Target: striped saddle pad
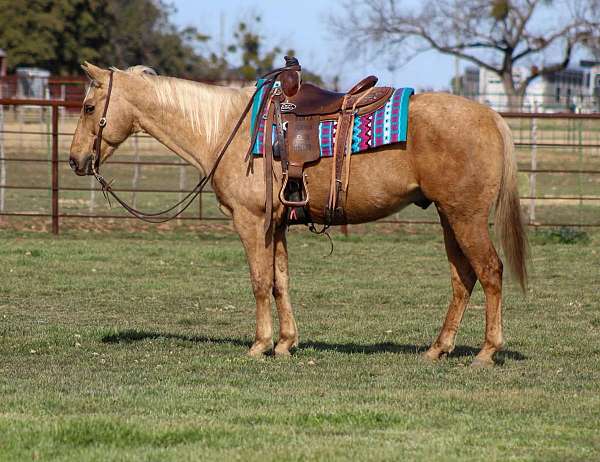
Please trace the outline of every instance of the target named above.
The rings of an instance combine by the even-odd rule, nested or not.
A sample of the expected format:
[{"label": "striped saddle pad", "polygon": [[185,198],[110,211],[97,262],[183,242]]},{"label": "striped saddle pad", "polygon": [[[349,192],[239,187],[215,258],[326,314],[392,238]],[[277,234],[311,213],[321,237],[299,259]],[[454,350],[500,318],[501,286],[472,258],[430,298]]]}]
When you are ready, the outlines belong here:
[{"label": "striped saddle pad", "polygon": [[[413,88],[399,88],[394,90],[386,104],[374,112],[354,117],[352,144],[352,154],[362,153],[374,148],[406,141],[408,124],[408,117],[410,97],[415,93]],[[337,120],[322,120],[319,125],[320,157],[332,157],[334,153],[334,145],[336,136]],[[260,103],[263,95],[258,94],[254,101],[253,110],[252,131],[259,117],[259,131],[253,150],[253,155],[260,156],[264,154],[265,145],[264,140],[266,128],[266,114],[258,115]],[[276,130],[272,130],[273,138]]]}]

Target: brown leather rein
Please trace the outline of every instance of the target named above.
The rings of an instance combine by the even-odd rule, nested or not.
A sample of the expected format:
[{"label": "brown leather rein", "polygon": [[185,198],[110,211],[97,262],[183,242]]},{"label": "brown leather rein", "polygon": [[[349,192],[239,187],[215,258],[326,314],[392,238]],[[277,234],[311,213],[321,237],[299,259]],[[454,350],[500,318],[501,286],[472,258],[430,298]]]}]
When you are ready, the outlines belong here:
[{"label": "brown leather rein", "polygon": [[[163,223],[174,219],[183,213],[193,202],[212,178],[219,164],[238,131],[251,108],[255,97],[261,89],[266,88],[267,93],[271,91],[276,79],[285,70],[299,70],[299,66],[286,66],[274,70],[262,76],[257,87],[224,145],[221,149],[211,169],[185,197],[169,208],[158,212],[143,212],[129,205],[114,192],[110,183],[99,172],[101,156],[102,133],[107,124],[107,114],[112,91],[114,70],[110,70],[109,81],[106,100],[101,119],[98,123],[99,128],[94,140],[91,165],[92,173],[101,186],[104,195],[109,203],[112,196],[122,207],[135,217],[148,223]],[[255,144],[258,133],[258,122],[251,136],[251,142],[245,160],[251,157],[252,148]],[[258,115],[263,113],[264,105],[268,98],[263,98]],[[168,216],[164,216],[179,207],[177,211]]]}]

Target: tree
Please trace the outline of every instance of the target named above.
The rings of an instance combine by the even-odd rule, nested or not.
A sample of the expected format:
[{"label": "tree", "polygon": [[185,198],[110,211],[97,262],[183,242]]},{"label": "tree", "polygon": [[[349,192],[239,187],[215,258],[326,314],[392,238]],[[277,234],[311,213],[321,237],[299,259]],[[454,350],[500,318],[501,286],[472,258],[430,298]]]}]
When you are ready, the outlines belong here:
[{"label": "tree", "polygon": [[[417,54],[432,49],[442,53],[456,56],[495,73],[500,77],[512,108],[520,107],[528,86],[535,79],[567,68],[576,50],[588,46],[600,37],[600,0],[426,0],[415,10],[407,6],[400,0],[372,0],[368,6],[359,7],[347,3],[347,17],[334,19],[333,29],[346,38],[350,47],[356,48],[357,44],[376,44],[396,59],[394,52],[398,51],[406,57],[398,62],[405,63]],[[527,74],[518,80],[515,72],[517,65],[529,68]]]},{"label": "tree", "polygon": [[[292,49],[288,49],[285,54],[280,47],[276,46],[269,50],[264,51],[264,39],[256,29],[260,26],[261,20],[261,16],[254,16],[252,25],[242,20],[239,22],[234,35],[236,42],[228,47],[229,54],[239,54],[242,64],[238,70],[243,78],[250,81],[255,79],[259,76],[273,69],[284,65],[283,55],[294,56],[296,52]],[[322,77],[303,68],[302,73],[303,80],[312,82],[319,85],[323,84]]]},{"label": "tree", "polygon": [[[246,22],[240,20],[234,33],[234,37],[237,43],[228,46],[228,53],[239,53],[242,62],[239,71],[244,79],[249,80],[253,80],[258,76],[265,73],[274,67],[274,61],[277,56],[281,55],[281,49],[277,46],[268,51],[264,52],[263,47],[263,40],[259,33],[255,32],[253,27],[249,26]],[[256,24],[261,23],[261,17],[256,15],[253,19]],[[287,53],[294,54],[291,50]]]},{"label": "tree", "polygon": [[[104,67],[113,66],[124,68],[138,64],[150,65],[161,74],[197,79],[218,80],[233,77],[254,80],[257,76],[283,64],[283,53],[279,46],[266,50],[263,36],[254,31],[261,17],[254,17],[250,23],[240,22],[235,33],[236,43],[229,48],[229,56],[218,55],[200,47],[208,43],[210,38],[192,27],[182,29],[173,24],[170,19],[173,9],[165,0],[32,0],[26,1],[0,0],[0,47],[7,52],[10,73],[18,66],[33,66],[45,68],[55,74],[80,74],[80,62],[89,61]],[[321,83],[321,77],[303,70],[304,79]],[[241,67],[233,69],[228,61],[236,55],[242,63]]]},{"label": "tree", "polygon": [[12,71],[19,66],[37,66],[45,68],[54,73],[69,73],[78,68],[80,61],[87,60],[99,62],[108,50],[109,36],[109,26],[106,2],[90,0],[33,0],[26,2],[15,2],[11,0],[0,0],[0,47],[6,50],[8,57],[8,70]]},{"label": "tree", "polygon": [[137,64],[144,64],[154,67],[161,73],[198,78],[207,78],[216,63],[199,55],[195,49],[195,45],[209,39],[193,28],[179,29],[169,21],[171,10],[162,0],[30,0],[26,2],[9,0],[0,0],[0,47],[8,53],[9,72],[20,66],[36,66],[45,68],[56,74],[80,73],[80,63],[87,60],[103,66],[126,67]]},{"label": "tree", "polygon": [[117,67],[126,67],[137,64],[143,64],[153,67],[160,73],[183,77],[206,78],[211,66],[209,61],[196,52],[195,45],[207,41],[209,37],[200,33],[197,29],[190,27],[183,29],[179,29],[170,21],[171,7],[162,0],[108,0],[108,6],[109,15],[115,20],[110,32],[111,54],[111,64]]}]

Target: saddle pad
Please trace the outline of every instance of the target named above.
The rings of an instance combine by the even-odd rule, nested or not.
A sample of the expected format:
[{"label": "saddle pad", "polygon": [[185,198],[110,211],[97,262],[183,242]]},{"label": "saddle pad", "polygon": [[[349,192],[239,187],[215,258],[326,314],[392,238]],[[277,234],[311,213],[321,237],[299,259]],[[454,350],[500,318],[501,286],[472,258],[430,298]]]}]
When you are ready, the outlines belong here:
[{"label": "saddle pad", "polygon": [[[352,154],[362,153],[370,149],[390,144],[406,141],[408,124],[409,101],[414,92],[413,88],[400,88],[395,90],[384,106],[374,112],[354,117],[353,132]],[[324,120],[319,125],[320,157],[332,157],[336,134],[337,120]],[[259,156],[264,154],[264,140],[266,125],[266,113],[260,116],[258,136],[252,154]],[[263,96],[262,91],[255,97],[253,104],[251,131],[256,121],[261,100]],[[272,134],[275,136],[275,129]]]}]

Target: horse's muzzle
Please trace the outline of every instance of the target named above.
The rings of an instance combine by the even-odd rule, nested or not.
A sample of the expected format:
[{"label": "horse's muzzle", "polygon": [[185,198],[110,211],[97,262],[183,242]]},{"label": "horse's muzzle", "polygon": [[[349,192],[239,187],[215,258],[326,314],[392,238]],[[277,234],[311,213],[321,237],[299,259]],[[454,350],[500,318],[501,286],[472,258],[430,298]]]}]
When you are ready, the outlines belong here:
[{"label": "horse's muzzle", "polygon": [[69,165],[74,172],[79,176],[93,175],[92,164],[92,157],[93,156],[89,155],[85,157],[84,162],[80,163],[75,157],[70,157],[69,161]]}]

